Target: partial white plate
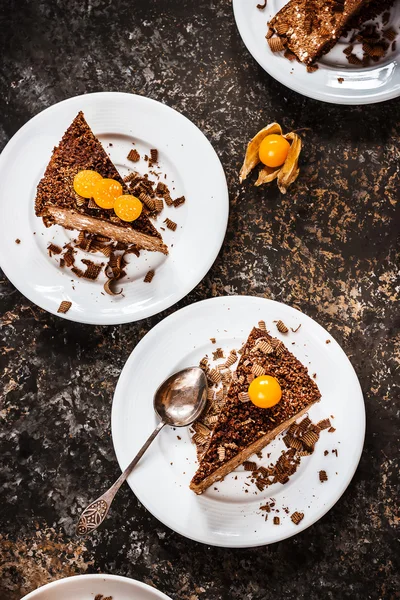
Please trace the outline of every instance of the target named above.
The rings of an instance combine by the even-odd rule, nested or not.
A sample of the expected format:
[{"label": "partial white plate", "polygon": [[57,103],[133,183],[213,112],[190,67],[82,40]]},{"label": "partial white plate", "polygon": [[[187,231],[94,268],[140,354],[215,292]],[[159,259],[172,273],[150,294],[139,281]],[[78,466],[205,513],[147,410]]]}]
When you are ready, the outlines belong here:
[{"label": "partial white plate", "polygon": [[[267,22],[286,4],[288,0],[268,0],[265,10],[257,10],[257,0],[233,0],[233,7],[236,23],[243,41],[250,53],[265,71],[285,86],[305,96],[326,102],[351,105],[375,103],[398,97],[400,93],[400,43],[397,44],[397,50],[388,54],[383,60],[367,68],[357,68],[348,63],[343,51],[347,44],[343,39],[319,62],[319,70],[313,73],[307,73],[305,65],[285,59],[281,53],[272,53],[265,38],[268,29]],[[396,2],[391,11],[391,24],[398,32],[400,24],[400,2]],[[343,77],[343,83],[338,81]]]},{"label": "partial white plate", "polygon": [[168,596],[145,584],[132,579],[114,575],[96,574],[74,576],[55,581],[43,586],[23,597],[21,600],[94,600],[96,595],[101,594],[105,597],[110,596],[115,600],[171,600]]},{"label": "partial white plate", "polygon": [[[354,475],[362,451],[365,429],[365,412],[362,393],[357,377],[347,357],[332,337],[312,319],[287,305],[261,298],[233,296],[209,299],[189,306],[174,313],[151,330],[134,349],[122,372],[115,392],[112,409],[112,433],[115,451],[121,470],[125,468],[156,425],[152,402],[154,392],[164,379],[184,367],[197,365],[202,357],[221,346],[226,351],[240,347],[259,320],[264,319],[267,325],[314,374],[322,395],[321,401],[311,409],[310,416],[314,422],[333,415],[332,423],[336,430],[333,434],[323,431],[312,457],[304,457],[298,470],[285,485],[276,484],[259,493],[254,485],[247,487],[249,473],[240,468],[200,496],[195,495],[188,487],[196,468],[196,453],[187,429],[164,428],[139,463],[127,481],[142,504],[163,523],[184,536],[209,545],[232,547],[249,547],[273,543],[301,532],[322,517],[340,498]],[[255,461],[266,466],[279,457],[283,442],[277,439],[263,451],[263,459]],[[266,522],[260,506],[273,497],[280,513],[273,513]],[[281,318],[290,327],[302,326],[296,333],[279,334],[273,321]],[[283,508],[304,513],[304,520],[296,527]],[[326,469],[328,481],[320,484],[318,472]],[[281,525],[273,525],[272,515],[280,516]],[[338,449],[338,456],[331,452]],[[216,344],[210,342],[215,336]]]},{"label": "partial white plate", "polygon": [[[228,194],[225,176],[220,162],[211,145],[199,129],[184,116],[163,104],[147,98],[125,93],[104,92],[75,97],[48,108],[25,124],[9,142],[0,157],[0,265],[9,279],[27,298],[55,315],[62,299],[72,301],[72,308],[62,317],[75,321],[93,324],[119,324],[149,317],[171,306],[191,291],[207,273],[220,250],[225,234],[228,216]],[[132,163],[126,159],[129,149],[137,148],[142,156],[152,148],[159,149],[160,171],[166,174],[172,197],[185,195],[186,203],[177,209],[165,207],[155,224],[158,230],[167,216],[178,223],[175,233],[167,229],[161,232],[170,250],[168,258],[159,253],[142,252],[140,258],[130,255],[127,270],[128,277],[122,280],[123,294],[112,298],[103,292],[104,274],[95,282],[78,278],[68,269],[59,269],[57,256],[48,257],[47,247],[50,242],[62,245],[76,237],[76,232],[69,232],[58,226],[47,229],[34,213],[35,191],[50,158],[52,150],[80,109],[84,112],[89,125],[100,140],[122,176],[133,170],[146,171],[146,162]],[[151,284],[142,282],[149,269],[155,269],[156,273]],[[98,262],[105,259],[99,253]]]}]

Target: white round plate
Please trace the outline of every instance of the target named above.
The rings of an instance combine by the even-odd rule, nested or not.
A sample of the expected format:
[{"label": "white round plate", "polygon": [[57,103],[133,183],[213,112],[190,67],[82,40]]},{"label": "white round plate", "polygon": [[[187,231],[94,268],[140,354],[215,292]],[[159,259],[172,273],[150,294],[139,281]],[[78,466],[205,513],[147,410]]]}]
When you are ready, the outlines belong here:
[{"label": "white round plate", "polygon": [[[196,469],[196,454],[188,429],[164,428],[129,477],[129,485],[140,501],[155,517],[180,534],[205,544],[228,547],[248,547],[269,544],[289,537],[307,528],[324,515],[342,495],[354,474],[362,451],[365,429],[365,412],[362,393],[357,377],[347,357],[332,337],[312,319],[287,305],[257,297],[234,296],[209,299],[189,306],[174,313],[151,330],[134,349],[122,372],[115,392],[112,409],[112,433],[115,450],[120,468],[124,470],[157,423],[152,404],[153,394],[162,381],[180,369],[198,364],[202,357],[221,346],[226,353],[233,348],[239,349],[252,328],[261,319],[265,320],[268,328],[280,337],[316,378],[323,399],[311,408],[310,416],[314,423],[329,416],[336,430],[333,434],[323,430],[312,456],[303,458],[298,470],[286,485],[276,484],[261,492],[252,484],[247,487],[249,473],[240,468],[199,497],[188,488]],[[266,466],[280,456],[283,445],[280,437],[263,450],[263,460],[253,458],[257,463]],[[266,522],[260,506],[273,497],[280,513],[273,513]],[[273,321],[279,319],[294,329],[301,324],[297,333],[279,334]],[[283,508],[304,513],[304,518],[297,527]],[[320,484],[319,470],[326,470],[329,480]],[[280,516],[281,525],[273,525],[272,515]],[[338,456],[331,452],[337,448]],[[215,336],[216,344],[210,341]]]},{"label": "white round plate", "polygon": [[[62,317],[75,321],[93,324],[119,324],[149,317],[171,306],[191,291],[207,273],[219,252],[226,230],[228,215],[228,194],[225,176],[220,162],[210,143],[197,127],[181,114],[165,105],[148,98],[126,93],[104,92],[74,97],[48,108],[25,124],[9,142],[0,157],[0,266],[11,281],[27,298],[55,315],[62,300],[72,301],[72,308]],[[159,150],[160,171],[164,173],[173,198],[185,195],[186,203],[178,208],[165,207],[155,224],[158,229],[163,226],[164,219],[168,217],[179,225],[175,232],[167,229],[161,232],[169,248],[169,255],[142,251],[140,258],[130,255],[126,278],[121,281],[122,295],[112,297],[103,292],[104,274],[95,282],[78,278],[68,269],[60,269],[57,256],[49,257],[47,247],[50,242],[62,245],[76,237],[76,232],[69,232],[57,225],[47,229],[34,213],[36,188],[50,159],[53,147],[58,144],[63,134],[80,110],[84,112],[87,122],[101,142],[122,176],[135,169],[145,174],[147,165],[143,158],[138,164],[127,161],[127,153],[135,146],[142,157],[153,147]],[[155,269],[155,276],[151,284],[142,282],[149,269]],[[104,256],[90,254],[85,257],[104,261]]]},{"label": "white round plate", "polygon": [[[361,68],[350,65],[343,53],[344,48],[349,45],[344,39],[340,40],[332,50],[319,61],[319,69],[313,73],[308,73],[304,65],[285,59],[282,53],[272,53],[265,38],[268,28],[267,22],[286,4],[288,0],[268,0],[265,10],[257,9],[257,0],[233,0],[233,7],[236,23],[243,41],[250,53],[265,71],[285,86],[305,96],[322,101],[339,104],[366,104],[379,102],[398,97],[400,93],[400,44],[397,42],[397,50],[388,54],[382,61],[366,68]],[[400,23],[400,3],[396,2],[391,11],[391,20],[387,27],[392,26],[398,31]],[[357,51],[361,50],[361,45],[354,47]]]},{"label": "white round plate", "polygon": [[105,598],[110,596],[115,600],[171,600],[168,596],[145,584],[129,578],[114,575],[96,574],[74,576],[52,582],[43,586],[23,597],[21,600],[94,600],[95,596],[99,594],[103,595]]}]

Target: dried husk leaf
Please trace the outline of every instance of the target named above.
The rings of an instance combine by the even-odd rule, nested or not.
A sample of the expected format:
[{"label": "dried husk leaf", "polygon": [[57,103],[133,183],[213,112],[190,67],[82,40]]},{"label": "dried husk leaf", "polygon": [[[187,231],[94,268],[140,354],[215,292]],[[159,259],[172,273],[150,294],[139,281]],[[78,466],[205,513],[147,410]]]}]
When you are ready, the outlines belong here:
[{"label": "dried husk leaf", "polygon": [[272,168],[265,165],[259,172],[258,178],[256,182],[255,183],[256,186],[259,186],[265,183],[268,183],[276,179],[281,169],[281,167],[277,168]]},{"label": "dried husk leaf", "polygon": [[266,127],[259,131],[248,144],[243,165],[240,171],[239,178],[240,182],[244,181],[255,166],[260,162],[259,157],[259,148],[262,141],[266,136],[274,134],[282,135],[282,131],[281,126],[277,123],[271,123]]},{"label": "dried husk leaf", "polygon": [[279,172],[277,179],[278,187],[282,193],[286,193],[288,187],[297,179],[299,172],[298,161],[302,145],[301,140],[296,133],[291,132],[283,136],[289,141],[291,141],[291,146],[286,160]]}]

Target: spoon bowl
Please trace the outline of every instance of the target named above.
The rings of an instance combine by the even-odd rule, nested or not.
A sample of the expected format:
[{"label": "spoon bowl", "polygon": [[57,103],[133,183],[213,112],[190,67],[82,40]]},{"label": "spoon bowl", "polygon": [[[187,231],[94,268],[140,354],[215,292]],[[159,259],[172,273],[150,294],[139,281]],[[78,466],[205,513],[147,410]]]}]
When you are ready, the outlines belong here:
[{"label": "spoon bowl", "polygon": [[200,415],[204,408],[207,400],[207,380],[203,371],[198,367],[191,367],[175,373],[162,383],[154,395],[154,409],[156,413],[162,421],[169,425],[177,427],[182,427],[187,426],[194,422]]}]

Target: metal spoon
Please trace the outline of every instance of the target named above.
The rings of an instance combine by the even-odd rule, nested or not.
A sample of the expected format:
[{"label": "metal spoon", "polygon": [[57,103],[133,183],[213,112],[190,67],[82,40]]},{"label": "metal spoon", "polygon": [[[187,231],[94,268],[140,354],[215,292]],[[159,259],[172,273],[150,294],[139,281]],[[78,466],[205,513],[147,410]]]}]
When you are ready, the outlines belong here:
[{"label": "metal spoon", "polygon": [[84,509],[80,517],[76,529],[77,535],[86,535],[92,532],[100,526],[106,518],[112,502],[117,492],[152,442],[164,426],[184,427],[190,425],[199,417],[205,406],[207,398],[207,380],[203,371],[198,367],[190,367],[176,373],[163,382],[154,395],[153,404],[156,414],[160,417],[161,421],[125,470],[110,488],[101,496]]}]

